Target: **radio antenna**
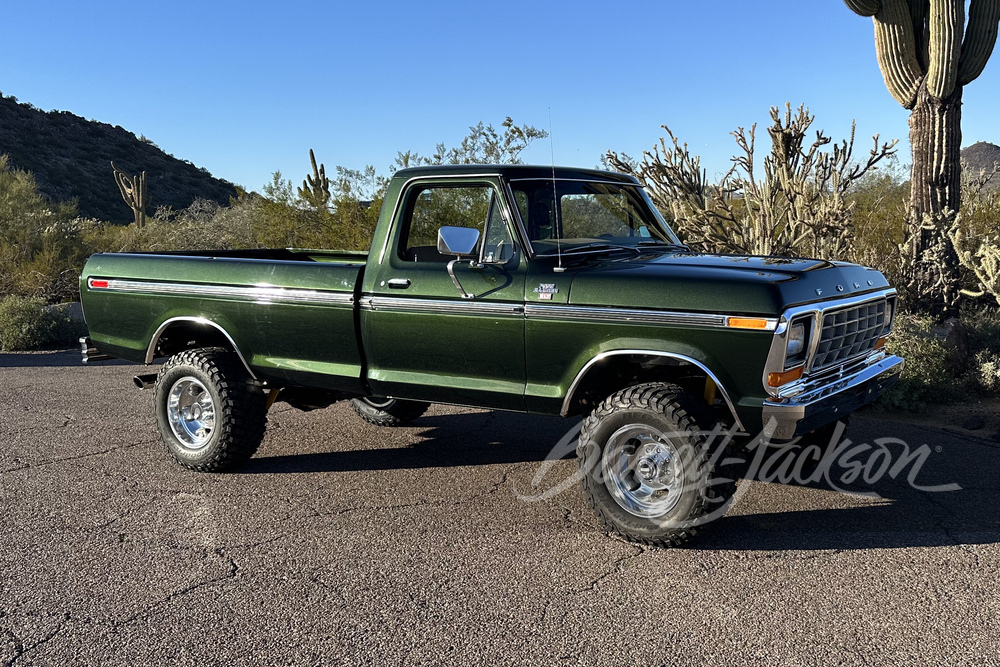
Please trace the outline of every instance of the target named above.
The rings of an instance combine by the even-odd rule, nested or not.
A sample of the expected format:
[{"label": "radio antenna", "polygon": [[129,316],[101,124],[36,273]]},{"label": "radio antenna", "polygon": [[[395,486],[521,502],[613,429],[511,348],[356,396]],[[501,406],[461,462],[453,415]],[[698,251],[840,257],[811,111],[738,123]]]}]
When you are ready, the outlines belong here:
[{"label": "radio antenna", "polygon": [[561,242],[562,228],[560,222],[560,210],[556,187],[553,135],[552,128],[551,107],[548,107],[549,132],[552,176],[553,204],[553,223],[554,227],[553,231],[556,235],[557,253],[557,267],[554,268],[554,272],[560,273],[566,271],[562,264],[561,251]]}]

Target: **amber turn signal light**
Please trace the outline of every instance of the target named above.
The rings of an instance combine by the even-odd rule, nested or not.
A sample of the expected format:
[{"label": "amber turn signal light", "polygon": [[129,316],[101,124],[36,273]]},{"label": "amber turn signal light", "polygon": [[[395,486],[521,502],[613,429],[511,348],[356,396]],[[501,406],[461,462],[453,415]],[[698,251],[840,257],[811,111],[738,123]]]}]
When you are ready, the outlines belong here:
[{"label": "amber turn signal light", "polygon": [[798,367],[782,372],[773,372],[768,374],[768,386],[773,387],[778,387],[798,379],[802,376],[804,370],[804,366],[798,366]]},{"label": "amber turn signal light", "polygon": [[887,337],[883,336],[877,340],[874,346],[874,349],[881,349],[885,347]]},{"label": "amber turn signal light", "polygon": [[769,330],[773,328],[773,322],[765,318],[730,317],[729,317],[727,318],[727,326],[731,328],[735,328],[761,330]]}]

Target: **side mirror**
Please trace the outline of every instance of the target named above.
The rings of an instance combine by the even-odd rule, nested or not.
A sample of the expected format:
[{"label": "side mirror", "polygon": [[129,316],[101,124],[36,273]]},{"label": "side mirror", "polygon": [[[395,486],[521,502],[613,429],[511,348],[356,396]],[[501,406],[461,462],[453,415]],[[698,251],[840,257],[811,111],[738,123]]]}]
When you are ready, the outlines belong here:
[{"label": "side mirror", "polygon": [[450,226],[443,226],[438,230],[437,251],[443,255],[451,255],[459,257],[465,257],[474,255],[479,241],[480,233],[478,229]]}]

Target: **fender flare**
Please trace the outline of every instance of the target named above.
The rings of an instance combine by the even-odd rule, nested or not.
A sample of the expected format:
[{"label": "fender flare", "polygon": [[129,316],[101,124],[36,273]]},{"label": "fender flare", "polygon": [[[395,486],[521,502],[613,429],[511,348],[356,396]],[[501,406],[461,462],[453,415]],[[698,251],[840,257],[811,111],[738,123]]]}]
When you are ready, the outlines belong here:
[{"label": "fender flare", "polygon": [[225,337],[250,375],[254,380],[258,379],[256,375],[253,371],[231,335],[220,325],[212,321],[202,317],[181,316],[170,318],[161,323],[153,335],[145,356],[145,362],[147,365],[152,363],[155,353],[157,344],[165,331],[172,325],[180,322],[211,327],[215,329]]},{"label": "fender flare", "polygon": [[560,414],[563,418],[568,414],[575,392],[590,369],[596,364],[611,357],[627,355],[640,355],[669,358],[695,366],[705,373],[713,382],[727,405],[737,427],[741,431],[745,431],[744,427],[729,393],[715,374],[703,363],[691,357],[681,354],[654,350],[621,349],[606,351],[598,354],[591,359],[583,366],[574,379],[564,399]]}]

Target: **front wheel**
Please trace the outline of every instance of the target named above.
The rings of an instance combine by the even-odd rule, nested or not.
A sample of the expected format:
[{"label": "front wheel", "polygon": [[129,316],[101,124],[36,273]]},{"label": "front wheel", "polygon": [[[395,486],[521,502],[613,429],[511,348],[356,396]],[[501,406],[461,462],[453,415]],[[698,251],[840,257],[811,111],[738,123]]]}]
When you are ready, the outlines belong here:
[{"label": "front wheel", "polygon": [[262,441],[266,426],[266,399],[261,385],[251,377],[235,354],[219,348],[203,348],[183,351],[170,358],[162,368],[157,378],[154,397],[157,427],[169,453],[180,465],[202,472],[214,472],[234,467],[252,457]]},{"label": "front wheel", "polygon": [[738,445],[723,429],[713,430],[719,422],[709,407],[676,385],[656,383],[626,388],[607,398],[584,420],[578,447],[582,487],[590,505],[604,525],[613,532],[633,541],[660,547],[679,546],[694,536],[703,525],[725,514],[736,491],[736,481],[745,462],[738,454]]},{"label": "front wheel", "polygon": [[370,423],[379,426],[397,426],[404,425],[422,416],[429,407],[429,403],[390,398],[376,397],[365,397],[352,399],[351,403],[354,410],[361,418]]}]

